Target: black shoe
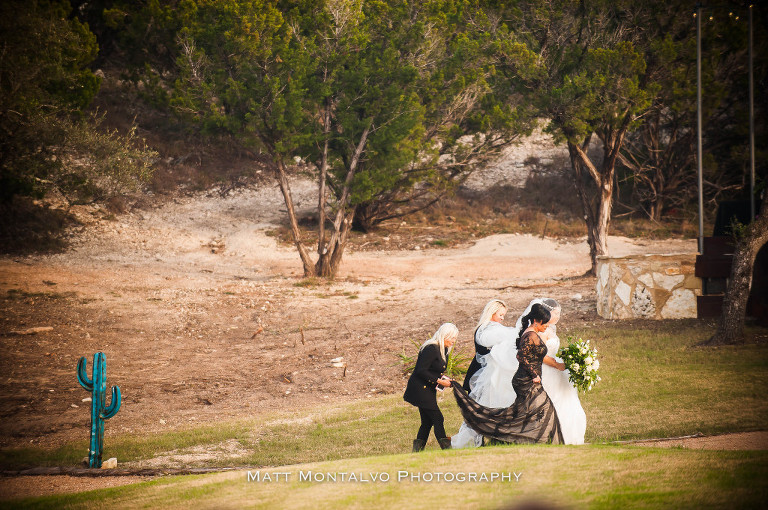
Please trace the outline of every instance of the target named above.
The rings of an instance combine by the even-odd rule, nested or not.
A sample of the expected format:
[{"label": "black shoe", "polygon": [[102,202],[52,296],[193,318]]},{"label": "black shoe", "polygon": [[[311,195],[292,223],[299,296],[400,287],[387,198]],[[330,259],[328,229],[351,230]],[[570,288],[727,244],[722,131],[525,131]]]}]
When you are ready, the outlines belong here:
[{"label": "black shoe", "polygon": [[443,449],[451,449],[451,438],[449,437],[447,438],[442,438],[438,439],[438,442],[442,450]]},{"label": "black shoe", "polygon": [[419,452],[424,450],[427,441],[419,439],[415,439],[413,442],[413,448],[412,452]]}]

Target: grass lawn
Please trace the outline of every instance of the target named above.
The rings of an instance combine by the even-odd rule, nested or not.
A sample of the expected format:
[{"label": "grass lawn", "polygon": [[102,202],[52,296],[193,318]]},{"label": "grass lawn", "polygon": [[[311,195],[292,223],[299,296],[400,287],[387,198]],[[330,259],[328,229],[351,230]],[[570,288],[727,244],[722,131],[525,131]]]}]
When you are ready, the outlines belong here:
[{"label": "grass lawn", "polygon": [[768,452],[729,452],[599,445],[577,446],[554,446],[490,446],[479,450],[428,451],[417,454],[386,455],[264,469],[255,469],[200,476],[170,477],[133,485],[69,495],[63,495],[14,501],[13,508],[310,508],[314,509],[355,508],[515,508],[523,503],[537,502],[551,508],[761,508],[768,493]]}]

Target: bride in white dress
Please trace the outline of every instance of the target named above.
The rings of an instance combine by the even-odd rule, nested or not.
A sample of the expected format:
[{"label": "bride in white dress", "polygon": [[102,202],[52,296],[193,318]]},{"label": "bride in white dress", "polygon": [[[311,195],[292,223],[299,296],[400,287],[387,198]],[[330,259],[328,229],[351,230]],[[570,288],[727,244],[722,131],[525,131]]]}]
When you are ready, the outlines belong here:
[{"label": "bride in white dress", "polygon": [[[515,328],[509,328],[509,339],[492,346],[490,353],[483,357],[483,365],[470,380],[470,396],[477,402],[488,407],[508,407],[514,403],[516,396],[511,381],[518,367],[515,341],[522,325],[522,318],[528,314],[533,304],[540,303],[547,307],[552,315],[546,331],[540,335],[545,342],[548,350],[542,366],[542,384],[556,410],[565,444],[583,444],[586,427],[586,416],[579,400],[577,390],[570,382],[561,359],[555,357],[560,346],[560,341],[556,333],[556,324],[560,317],[561,309],[558,303],[552,299],[533,299],[518,320]],[[452,448],[459,448],[482,445],[482,437],[463,423],[460,431],[452,437]]]},{"label": "bride in white dress", "polygon": [[[577,390],[569,380],[569,373],[545,362],[542,366],[542,385],[554,406],[560,423],[560,427],[565,444],[583,444],[586,430],[586,416],[579,399]],[[547,347],[547,355],[555,360],[559,366],[562,366],[562,359],[555,357],[560,347],[560,340],[556,332],[556,326],[561,314],[561,309],[558,303],[552,299],[542,299],[542,304],[550,309],[551,317],[546,331],[540,335]]]}]

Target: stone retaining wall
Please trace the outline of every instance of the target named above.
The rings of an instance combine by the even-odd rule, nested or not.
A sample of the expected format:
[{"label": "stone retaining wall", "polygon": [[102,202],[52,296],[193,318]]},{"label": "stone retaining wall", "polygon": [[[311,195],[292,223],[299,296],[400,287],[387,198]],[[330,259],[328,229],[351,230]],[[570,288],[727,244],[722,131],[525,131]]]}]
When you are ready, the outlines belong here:
[{"label": "stone retaining wall", "polygon": [[601,317],[609,319],[628,319],[637,318],[660,319],[695,318],[697,314],[697,296],[701,294],[701,280],[694,276],[695,253],[683,254],[636,255],[621,257],[600,256],[597,261],[597,312]]}]

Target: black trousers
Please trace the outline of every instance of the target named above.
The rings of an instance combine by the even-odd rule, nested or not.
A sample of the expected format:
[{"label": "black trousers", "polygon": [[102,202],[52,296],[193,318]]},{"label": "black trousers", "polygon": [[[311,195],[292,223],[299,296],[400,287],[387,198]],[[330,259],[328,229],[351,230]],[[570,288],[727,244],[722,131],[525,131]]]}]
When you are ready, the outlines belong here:
[{"label": "black trousers", "polygon": [[444,417],[439,409],[435,410],[426,409],[419,407],[419,411],[421,420],[421,424],[416,438],[426,442],[429,436],[430,431],[434,426],[434,431],[436,439],[441,439],[446,437],[444,426]]}]

